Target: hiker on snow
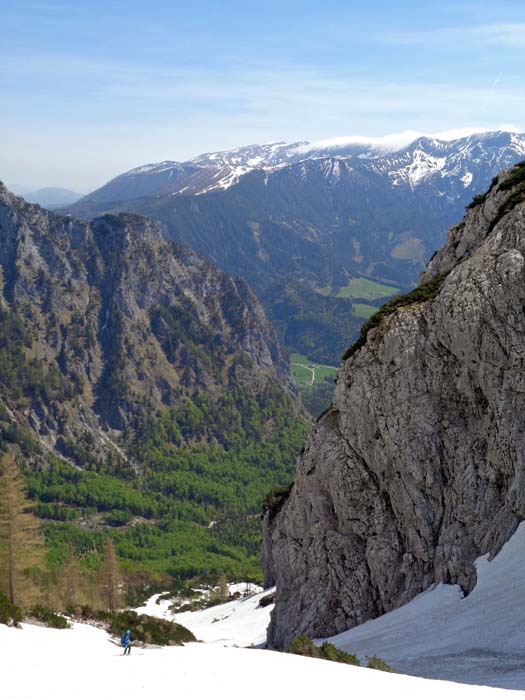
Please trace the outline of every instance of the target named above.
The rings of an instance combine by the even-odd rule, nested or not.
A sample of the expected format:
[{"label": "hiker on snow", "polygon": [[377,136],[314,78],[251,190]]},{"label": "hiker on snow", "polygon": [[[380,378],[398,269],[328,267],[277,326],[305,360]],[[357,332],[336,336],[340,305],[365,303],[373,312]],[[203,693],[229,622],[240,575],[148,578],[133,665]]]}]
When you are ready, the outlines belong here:
[{"label": "hiker on snow", "polygon": [[121,639],[121,644],[124,649],[123,655],[127,655],[126,654],[130,655],[131,645],[130,630],[128,629]]}]

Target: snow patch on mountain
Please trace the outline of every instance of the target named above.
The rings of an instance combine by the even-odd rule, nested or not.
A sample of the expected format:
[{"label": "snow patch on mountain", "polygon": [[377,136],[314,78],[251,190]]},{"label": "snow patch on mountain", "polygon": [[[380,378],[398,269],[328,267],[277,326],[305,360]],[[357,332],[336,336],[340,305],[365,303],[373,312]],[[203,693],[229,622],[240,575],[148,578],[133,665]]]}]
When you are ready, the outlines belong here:
[{"label": "snow patch on mountain", "polygon": [[245,647],[266,645],[266,630],[268,626],[273,605],[261,607],[260,602],[261,598],[273,592],[271,589],[260,593],[199,611],[182,613],[175,615],[175,621],[192,631],[196,638],[205,642],[225,646],[236,646]]},{"label": "snow patch on mountain", "polygon": [[173,161],[164,161],[160,163],[148,164],[130,170],[127,174],[131,175],[149,173],[158,173],[180,167],[180,163]]},{"label": "snow patch on mountain", "polygon": [[413,154],[413,159],[408,165],[400,169],[391,172],[391,177],[393,184],[397,184],[401,181],[407,182],[413,187],[417,186],[422,181],[430,177],[437,172],[441,171],[445,168],[446,162],[446,157],[436,157],[420,149],[416,149]]},{"label": "snow patch on mountain", "polygon": [[193,194],[202,195],[214,190],[218,190],[220,189],[225,190],[238,183],[242,176],[254,169],[247,166],[236,166],[230,167],[226,166],[222,170],[218,179],[212,182],[212,183],[196,192]]},{"label": "snow patch on mountain", "polygon": [[197,639],[210,643],[226,646],[260,646],[266,643],[266,631],[274,605],[260,606],[261,598],[273,593],[275,589],[263,591],[261,587],[246,583],[228,584],[229,595],[236,593],[243,595],[248,591],[249,595],[229,602],[196,611],[173,614],[170,608],[175,601],[158,594],[151,597],[144,605],[136,609],[137,613],[177,622],[193,632]]}]

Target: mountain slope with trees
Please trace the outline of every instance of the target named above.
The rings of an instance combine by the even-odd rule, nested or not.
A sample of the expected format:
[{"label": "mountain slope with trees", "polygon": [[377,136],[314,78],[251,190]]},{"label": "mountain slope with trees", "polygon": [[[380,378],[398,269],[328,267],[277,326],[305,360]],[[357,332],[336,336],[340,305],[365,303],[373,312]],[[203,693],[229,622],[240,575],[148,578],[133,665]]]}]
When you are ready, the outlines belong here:
[{"label": "mountain slope with trees", "polygon": [[87,224],[30,205],[0,188],[0,440],[2,448],[14,449],[24,467],[28,485],[56,561],[65,562],[71,542],[79,552],[101,552],[110,531],[125,568],[137,575],[184,577],[230,573],[259,576],[257,516],[263,494],[273,485],[288,482],[305,434],[305,419],[294,392],[289,363],[257,299],[246,283],[221,272],[190,250],[166,241],[157,225],[137,215],[106,216]]}]

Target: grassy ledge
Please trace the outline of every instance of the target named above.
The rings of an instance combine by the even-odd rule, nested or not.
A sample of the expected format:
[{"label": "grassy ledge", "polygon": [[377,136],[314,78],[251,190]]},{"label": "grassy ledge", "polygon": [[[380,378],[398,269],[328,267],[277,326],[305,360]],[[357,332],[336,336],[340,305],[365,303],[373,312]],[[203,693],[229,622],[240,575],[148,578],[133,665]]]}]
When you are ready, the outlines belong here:
[{"label": "grassy ledge", "polygon": [[357,341],[347,349],[342,358],[342,362],[348,359],[363,346],[366,342],[368,332],[374,328],[378,327],[386,317],[398,309],[413,304],[423,303],[436,297],[446,276],[445,274],[441,274],[424,284],[405,294],[396,296],[381,307],[361,328],[360,335]]},{"label": "grassy ledge", "polygon": [[489,232],[492,231],[502,218],[512,211],[517,206],[525,202],[525,160],[513,166],[509,174],[498,186],[498,192],[506,192],[513,190],[500,206],[496,215],[489,228]]},{"label": "grassy ledge", "polygon": [[[354,655],[338,648],[329,642],[325,641],[319,646],[315,645],[311,638],[307,636],[301,636],[294,639],[289,648],[288,653],[331,661],[356,666],[361,666],[359,659]],[[376,656],[371,657],[367,657],[367,668],[389,672],[393,672],[393,669],[383,660]]]},{"label": "grassy ledge", "polygon": [[510,171],[508,176],[502,181],[498,187],[498,191],[507,191],[513,188],[518,185],[525,185],[525,161],[521,161],[514,166]]},{"label": "grassy ledge", "polygon": [[263,501],[263,514],[268,512],[270,515],[270,519],[274,519],[288,499],[295,482],[288,484],[290,485],[275,488],[266,495]]}]

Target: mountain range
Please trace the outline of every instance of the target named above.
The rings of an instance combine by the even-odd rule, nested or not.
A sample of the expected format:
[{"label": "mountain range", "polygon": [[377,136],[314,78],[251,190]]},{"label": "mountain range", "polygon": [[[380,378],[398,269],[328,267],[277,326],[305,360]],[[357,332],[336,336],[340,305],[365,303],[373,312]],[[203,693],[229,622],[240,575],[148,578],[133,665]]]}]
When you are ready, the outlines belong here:
[{"label": "mountain range", "polygon": [[477,193],[484,191],[497,173],[521,160],[525,154],[525,135],[499,131],[447,141],[423,137],[398,150],[387,151],[363,143],[324,147],[306,143],[255,145],[224,152],[208,153],[186,162],[167,161],[137,168],[117,177],[66,210],[85,219],[109,212],[133,211],[159,221],[167,238],[185,243],[229,273],[242,276],[254,288],[284,342],[290,348],[319,361],[336,363],[344,347],[355,337],[362,322],[389,296],[412,287],[432,253],[443,244],[447,227],[460,219],[465,207]]},{"label": "mountain range", "polygon": [[67,189],[59,187],[46,187],[38,189],[27,188],[22,185],[13,185],[9,187],[13,193],[24,197],[26,201],[38,204],[49,209],[54,209],[67,206],[75,203],[84,196],[80,193]]}]

